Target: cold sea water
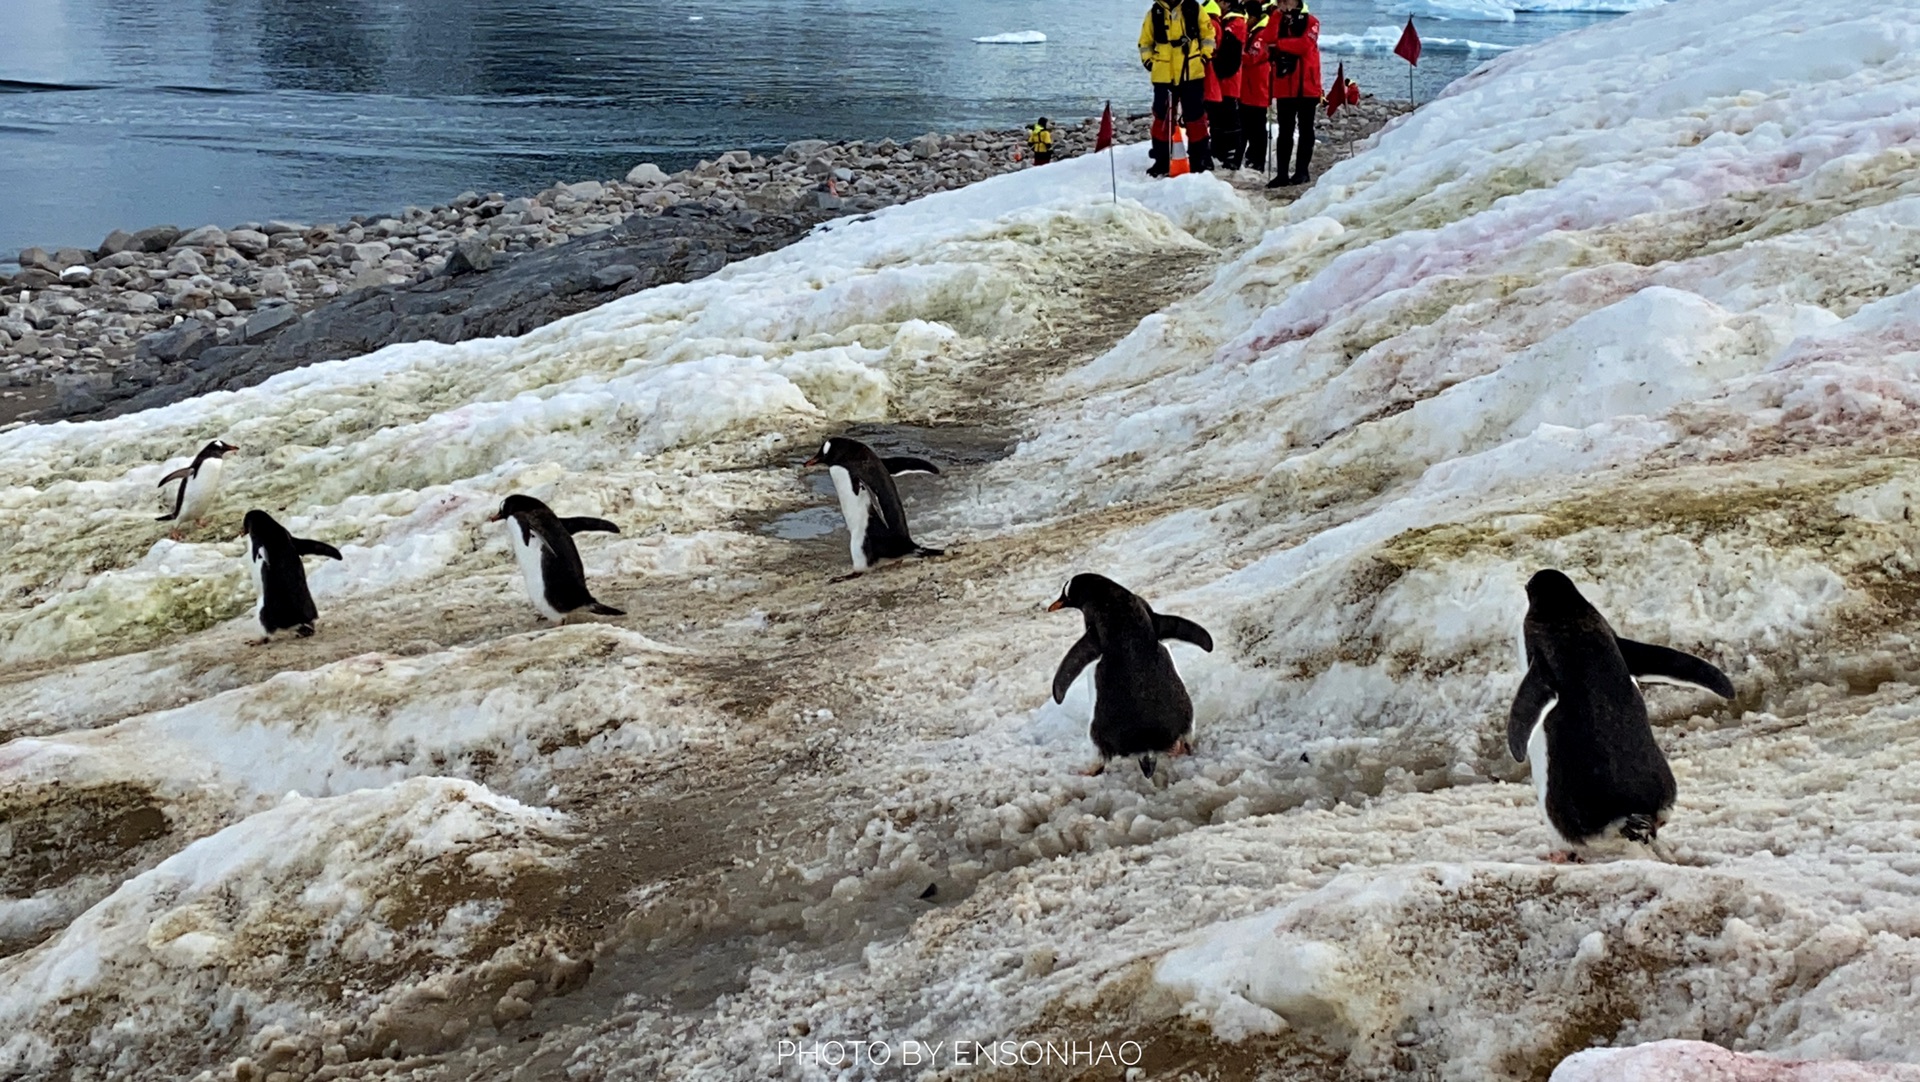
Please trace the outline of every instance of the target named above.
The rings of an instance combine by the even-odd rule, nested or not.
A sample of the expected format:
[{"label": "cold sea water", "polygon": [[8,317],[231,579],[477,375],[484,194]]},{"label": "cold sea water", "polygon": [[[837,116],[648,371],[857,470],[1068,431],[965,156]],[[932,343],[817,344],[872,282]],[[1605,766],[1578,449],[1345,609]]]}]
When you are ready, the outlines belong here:
[{"label": "cold sea water", "polygon": [[[767,150],[801,138],[906,138],[928,131],[1023,125],[1042,113],[1062,122],[1097,114],[1108,98],[1120,113],[1145,111],[1149,92],[1134,51],[1145,0],[736,0],[718,4],[623,0],[0,0],[0,264],[27,244],[93,246],[111,229],[170,223],[187,227],[274,218],[319,222],[443,201],[466,189],[528,193],[558,181],[617,177],[645,159],[671,170],[734,147]],[[1493,0],[1416,0],[1415,12],[1448,11],[1477,18],[1419,17],[1428,45],[1414,89],[1423,100],[1501,51],[1613,17],[1589,11],[1507,13]],[[1314,0],[1326,34],[1328,77],[1341,59],[1370,95],[1406,96],[1407,67],[1387,50],[1407,8],[1390,0]],[[984,44],[974,39],[1024,32],[1045,34],[1043,44]],[[1550,7],[1618,7],[1622,0],[1545,0]]]}]

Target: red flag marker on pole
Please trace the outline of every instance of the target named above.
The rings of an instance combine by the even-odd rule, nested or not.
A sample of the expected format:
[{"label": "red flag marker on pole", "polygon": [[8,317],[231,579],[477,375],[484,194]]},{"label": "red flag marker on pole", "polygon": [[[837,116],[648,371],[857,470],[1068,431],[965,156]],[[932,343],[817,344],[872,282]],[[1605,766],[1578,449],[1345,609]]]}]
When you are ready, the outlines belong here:
[{"label": "red flag marker on pole", "polygon": [[1410,15],[1403,33],[1393,51],[1397,55],[1409,63],[1409,95],[1410,105],[1416,104],[1414,90],[1414,69],[1417,65],[1422,50],[1420,38],[1415,27],[1413,19]]},{"label": "red flag marker on pole", "polygon": [[1339,64],[1335,80],[1326,97],[1325,111],[1329,118],[1333,117],[1341,106],[1347,103],[1349,85],[1344,74],[1344,61]]},{"label": "red flag marker on pole", "polygon": [[1112,180],[1114,201],[1117,205],[1117,166],[1114,162],[1114,154],[1112,150],[1114,143],[1114,126],[1110,99],[1103,112],[1096,139],[1095,153],[1105,149],[1109,151],[1110,165],[1110,172]]}]

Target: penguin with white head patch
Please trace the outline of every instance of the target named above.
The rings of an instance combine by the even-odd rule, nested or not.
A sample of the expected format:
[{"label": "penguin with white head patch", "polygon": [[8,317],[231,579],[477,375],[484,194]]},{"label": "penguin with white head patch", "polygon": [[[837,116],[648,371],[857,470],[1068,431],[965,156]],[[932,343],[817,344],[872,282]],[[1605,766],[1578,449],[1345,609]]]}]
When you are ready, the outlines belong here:
[{"label": "penguin with white head patch", "polygon": [[865,444],[847,437],[832,437],[823,444],[820,452],[807,460],[803,466],[827,465],[849,532],[853,574],[864,573],[880,561],[915,556],[927,557],[943,555],[944,550],[918,545],[909,534],[905,512],[892,477],[912,473],[939,474],[939,470],[930,462],[914,457],[881,457]]},{"label": "penguin with white head patch", "polygon": [[[216,438],[201,449],[190,465],[171,472],[161,479],[157,487],[163,488],[174,482],[179,483],[172,512],[158,517],[157,521],[176,521],[183,524],[203,518],[212,505],[218,490],[225,456],[239,448]],[[179,526],[170,535],[177,540],[182,534]]]},{"label": "penguin with white head patch", "polygon": [[1095,705],[1090,733],[1100,759],[1084,773],[1098,775],[1112,757],[1138,756],[1143,774],[1153,776],[1155,754],[1188,755],[1193,721],[1192,703],[1162,639],[1179,639],[1211,652],[1214,644],[1207,630],[1184,618],[1155,613],[1144,600],[1103,575],[1084,573],[1073,577],[1047,611],[1069,607],[1082,611],[1086,632],[1069,650],[1056,671],[1051,691],[1059,704],[1083,668],[1094,662]]},{"label": "penguin with white head patch", "polygon": [[571,613],[582,610],[605,616],[624,616],[625,612],[595,600],[587,587],[583,564],[571,535],[588,531],[619,533],[617,525],[603,519],[588,517],[559,518],[546,504],[530,496],[517,494],[508,496],[488,521],[505,522],[510,542],[534,607],[544,619],[563,621]]},{"label": "penguin with white head patch", "polygon": [[1527,582],[1529,608],[1523,625],[1527,670],[1510,710],[1507,731],[1509,750],[1517,761],[1529,761],[1538,800],[1552,828],[1571,848],[1551,855],[1553,862],[1576,861],[1601,850],[1643,848],[1658,855],[1657,836],[1677,797],[1674,776],[1654,736],[1639,682],[1668,682],[1699,687],[1727,699],[1735,695],[1731,681],[1716,666],[1685,652],[1620,638],[1563,572],[1542,569]]},{"label": "penguin with white head patch", "polygon": [[259,643],[267,642],[278,632],[290,630],[302,638],[314,634],[317,612],[307,584],[301,557],[310,555],[342,560],[342,554],[333,546],[317,541],[294,537],[266,511],[249,510],[244,517],[242,535],[247,541],[250,568],[259,598],[256,615],[266,636]]}]

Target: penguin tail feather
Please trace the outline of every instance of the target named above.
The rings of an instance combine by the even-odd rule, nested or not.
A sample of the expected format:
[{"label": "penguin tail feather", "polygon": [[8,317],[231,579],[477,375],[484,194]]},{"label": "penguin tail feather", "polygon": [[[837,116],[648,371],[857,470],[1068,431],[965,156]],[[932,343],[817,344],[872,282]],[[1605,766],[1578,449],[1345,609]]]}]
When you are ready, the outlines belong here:
[{"label": "penguin tail feather", "polygon": [[311,624],[299,624],[294,629],[297,636],[303,638],[311,637],[314,633],[314,626]]},{"label": "penguin tail feather", "polygon": [[174,520],[176,516],[171,513],[156,517],[156,521],[162,522]]},{"label": "penguin tail feather", "polygon": [[595,614],[607,616],[622,616],[626,615],[625,611],[594,601],[587,606],[587,611]]},{"label": "penguin tail feather", "polygon": [[946,549],[933,548],[921,545],[916,545],[914,555],[920,557],[933,557],[944,556]]}]

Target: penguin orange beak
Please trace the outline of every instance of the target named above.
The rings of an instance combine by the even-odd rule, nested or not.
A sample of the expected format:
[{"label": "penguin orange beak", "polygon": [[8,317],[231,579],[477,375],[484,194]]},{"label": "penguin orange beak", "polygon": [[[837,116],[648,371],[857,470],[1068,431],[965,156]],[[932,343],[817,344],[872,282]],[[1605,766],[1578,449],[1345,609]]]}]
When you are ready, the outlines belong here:
[{"label": "penguin orange beak", "polygon": [[489,516],[487,520],[489,522],[496,522],[501,521],[503,516],[498,512],[496,512]]},{"label": "penguin orange beak", "polygon": [[806,468],[815,466],[819,464],[819,455],[813,455],[803,462],[802,467]]},{"label": "penguin orange beak", "polygon": [[1064,598],[1056,599],[1056,600],[1048,606],[1046,611],[1053,612],[1065,607],[1066,601]]}]

